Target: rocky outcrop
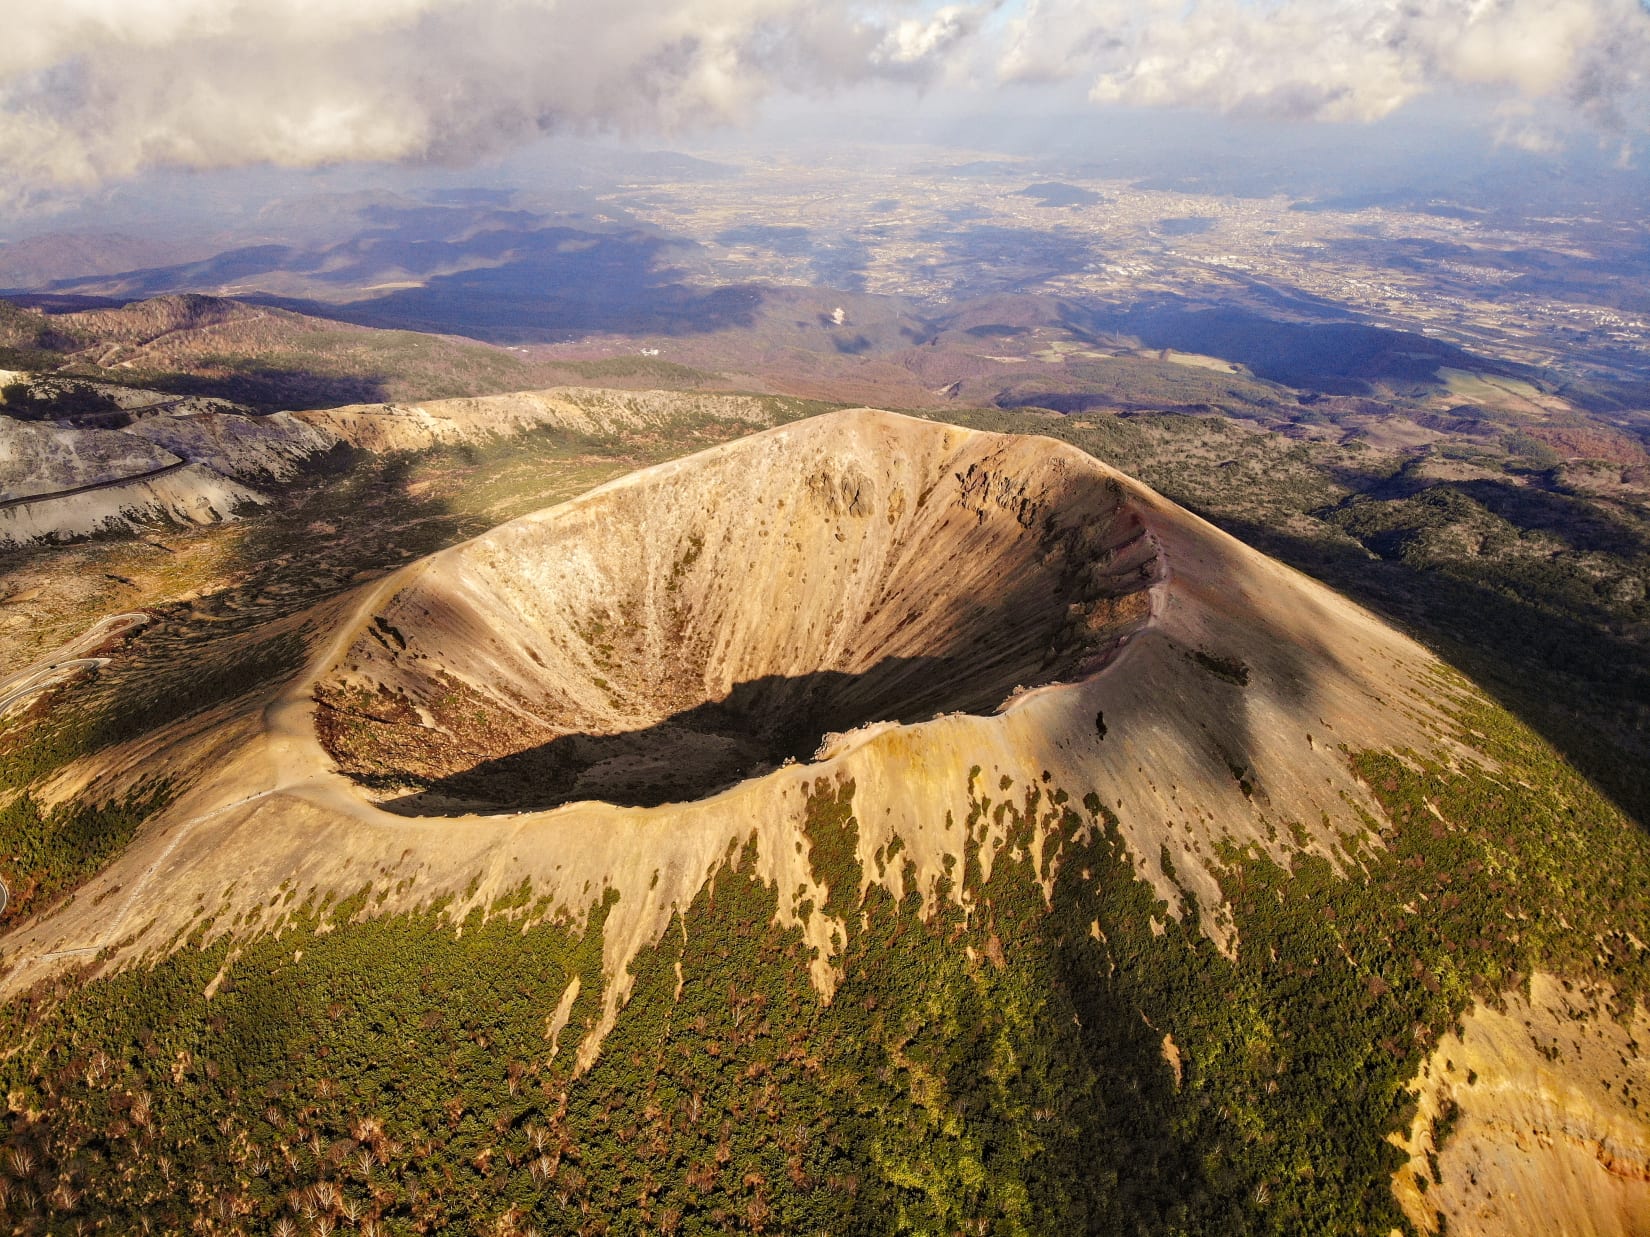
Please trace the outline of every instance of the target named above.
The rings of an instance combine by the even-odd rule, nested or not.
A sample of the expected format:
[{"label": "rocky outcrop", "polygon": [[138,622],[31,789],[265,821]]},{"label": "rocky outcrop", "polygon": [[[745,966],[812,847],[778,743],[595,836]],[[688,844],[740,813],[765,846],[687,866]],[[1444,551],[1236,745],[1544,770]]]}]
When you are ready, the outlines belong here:
[{"label": "rocky outcrop", "polygon": [[202,464],[178,463],[135,478],[99,483],[93,487],[31,498],[26,501],[0,506],[0,544],[56,540],[133,528],[146,521],[165,520],[180,524],[211,524],[230,518],[238,511],[268,502],[267,496]]},{"label": "rocky outcrop", "polygon": [[372,453],[410,452],[493,441],[548,428],[586,436],[679,424],[684,415],[756,427],[770,423],[772,410],[756,397],[680,395],[662,392],[620,392],[573,388],[402,405],[357,405],[312,412],[257,414],[219,400],[181,398],[101,384],[96,389],[110,394],[110,409],[71,420],[22,420],[0,415],[0,543],[76,537],[155,519],[197,523],[224,518],[238,507],[268,501],[260,486],[292,480],[307,462],[342,445]]}]

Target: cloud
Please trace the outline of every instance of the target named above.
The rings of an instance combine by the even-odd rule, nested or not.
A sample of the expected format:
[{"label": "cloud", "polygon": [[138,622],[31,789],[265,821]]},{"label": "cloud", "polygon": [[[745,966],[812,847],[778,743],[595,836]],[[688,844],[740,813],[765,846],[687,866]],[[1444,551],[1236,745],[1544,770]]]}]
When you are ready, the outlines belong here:
[{"label": "cloud", "polygon": [[997,4],[978,6],[948,5],[926,16],[903,19],[892,26],[873,54],[874,61],[881,64],[913,65],[934,63],[944,53],[977,33],[984,18]]},{"label": "cloud", "polygon": [[819,91],[868,81],[977,83],[986,92],[1024,81],[1082,81],[1095,102],[1184,107],[1341,121],[1373,120],[1431,92],[1467,89],[1579,111],[1607,129],[1636,134],[1647,128],[1650,18],[1642,0],[969,0],[861,0],[833,5],[794,0],[71,0],[12,6],[0,44],[0,207],[27,201],[42,190],[84,188],[161,167],[312,166],[359,161],[462,163],[549,132],[670,133],[743,120],[775,90]]},{"label": "cloud", "polygon": [[1640,0],[1032,0],[1010,24],[996,70],[1004,82],[1087,77],[1094,102],[1202,108],[1291,119],[1372,122],[1429,93],[1467,89],[1503,96],[1567,104],[1599,123],[1616,127],[1646,127],[1646,89],[1650,82],[1650,15]]},{"label": "cloud", "polygon": [[155,167],[211,168],[265,163],[298,167],[353,161],[462,161],[550,131],[670,132],[743,119],[762,96],[778,88],[813,90],[876,76],[918,80],[975,26],[970,6],[935,9],[913,1],[864,6],[812,5],[803,0],[269,0],[55,0],[13,7],[0,42],[0,193],[45,186],[89,186]]}]

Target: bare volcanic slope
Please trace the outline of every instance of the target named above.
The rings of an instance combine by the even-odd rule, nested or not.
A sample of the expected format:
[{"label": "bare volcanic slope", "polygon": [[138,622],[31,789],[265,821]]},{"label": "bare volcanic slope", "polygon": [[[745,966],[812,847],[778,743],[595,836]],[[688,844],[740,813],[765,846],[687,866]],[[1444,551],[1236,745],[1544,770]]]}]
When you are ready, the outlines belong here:
[{"label": "bare volcanic slope", "polygon": [[415,812],[541,808],[580,798],[641,805],[696,797],[786,761],[807,760],[828,735],[875,722],[918,722],[945,712],[991,713],[1019,688],[1093,673],[1147,618],[1160,569],[1156,545],[1117,479],[1100,476],[1084,457],[1037,440],[987,437],[944,428],[913,435],[911,423],[859,413],[648,471],[576,504],[514,522],[432,561],[383,607],[319,690],[321,735],[343,769],[382,789],[415,788],[393,806]]},{"label": "bare volcanic slope", "polygon": [[[1145,880],[1221,942],[1231,937],[1216,857],[1230,843],[1285,861],[1304,848],[1342,865],[1382,812],[1344,751],[1406,749],[1457,758],[1439,702],[1450,694],[1431,655],[1338,596],[1249,549],[1078,450],[1051,441],[988,434],[862,409],[782,427],[636,474],[407,567],[370,587],[341,622],[336,604],[313,620],[335,630],[311,672],[270,700],[154,735],[114,755],[60,779],[64,798],[94,779],[103,794],[168,768],[190,787],[85,894],[10,942],[14,984],[46,953],[122,941],[142,949],[193,921],[196,902],[259,900],[249,869],[278,884],[329,889],[375,873],[418,871],[384,906],[416,905],[445,887],[486,898],[528,879],[576,915],[600,887],[621,894],[607,921],[605,1027],[625,994],[625,963],[696,891],[729,844],[757,832],[763,877],[779,883],[784,921],[805,923],[822,992],[836,982],[834,937],[800,839],[811,800],[823,785],[854,787],[860,858],[894,888],[935,897],[982,841],[964,828],[987,798],[1016,797],[1038,787],[1113,818]],[[95,900],[104,884],[124,890],[113,917]],[[869,862],[891,846],[905,856],[897,867]],[[1000,813],[979,826],[1002,841]]]},{"label": "bare volcanic slope", "polygon": [[[860,409],[769,430],[629,477],[405,568],[308,617],[322,637],[299,678],[66,770],[53,789],[63,800],[120,794],[164,770],[180,790],[117,860],[67,902],[0,938],[0,997],[14,997],[83,960],[84,1027],[118,1024],[139,980],[169,994],[154,1046],[110,1094],[167,1093],[173,1060],[236,1058],[211,1102],[233,1110],[231,1083],[267,1116],[290,1089],[304,1128],[341,1141],[372,1094],[403,1132],[447,1130],[456,1174],[493,1163],[495,1140],[527,1164],[534,1128],[579,1149],[579,1178],[543,1193],[564,1207],[629,1208],[639,1162],[685,1210],[705,1196],[707,1129],[728,1145],[730,1190],[748,1188],[762,1129],[825,1129],[805,1172],[789,1144],[759,1171],[787,1231],[884,1231],[905,1208],[948,1230],[1011,1212],[1031,1231],[1362,1231],[1370,1225],[1495,1232],[1513,1191],[1556,1180],[1625,1233],[1650,1209],[1641,1047],[1619,1030],[1642,1020],[1644,840],[1517,726],[1405,636],[1073,448]],[[1575,981],[1586,1034],[1620,1056],[1620,1077],[1562,1063],[1569,1048],[1490,1015],[1536,972],[1540,994]],[[1572,1088],[1558,1103],[1509,1104],[1534,1051]],[[180,1114],[175,1146],[223,1159],[230,1135]],[[258,1024],[312,992],[319,1005],[243,1042],[213,1030]],[[514,949],[548,978],[470,982]],[[455,1091],[398,1085],[465,1060]],[[292,1089],[287,1074],[325,1046],[318,1076]],[[283,1188],[309,1188],[300,1170],[270,1157]],[[477,1198],[505,1187],[477,1168]]]}]

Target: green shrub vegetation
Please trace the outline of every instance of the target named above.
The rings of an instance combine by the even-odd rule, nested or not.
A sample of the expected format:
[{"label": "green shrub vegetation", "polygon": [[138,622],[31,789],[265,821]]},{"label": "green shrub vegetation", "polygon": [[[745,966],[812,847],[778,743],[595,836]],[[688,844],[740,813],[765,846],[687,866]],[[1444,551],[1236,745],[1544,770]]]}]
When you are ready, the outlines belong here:
[{"label": "green shrub vegetation", "polygon": [[27,790],[13,795],[0,806],[0,875],[10,892],[0,923],[19,920],[87,879],[120,852],[146,818],[165,805],[172,797],[169,782],[155,781],[103,803],[72,802],[45,809]]},{"label": "green shrub vegetation", "polygon": [[[1401,1153],[1385,1139],[1414,1112],[1406,1081],[1472,1000],[1506,991],[1539,967],[1612,984],[1624,1003],[1650,994],[1650,968],[1624,929],[1645,921],[1649,866],[1644,838],[1527,732],[1492,707],[1471,705],[1458,725],[1500,768],[1445,770],[1404,754],[1350,756],[1392,820],[1378,839],[1344,841],[1339,871],[1319,855],[1283,867],[1254,849],[1228,847],[1219,873],[1239,942],[1230,958],[1199,931],[1194,897],[1165,902],[1137,874],[1114,821],[1096,796],[1079,806],[1058,790],[975,781],[963,857],[924,904],[899,846],[876,857],[903,897],[874,882],[863,897],[852,787],[818,784],[804,832],[810,860],[838,929],[840,983],[828,1004],[810,986],[803,934],[778,922],[777,891],[756,879],[754,841],[738,846],[632,969],[633,991],[591,1069],[577,1075],[574,1049],[600,1014],[602,927],[613,893],[593,903],[586,926],[549,918],[527,887],[454,925],[444,907],[374,918],[370,894],[290,908],[286,893],[209,945],[198,935],[164,958],[83,984],[64,978],[5,1009],[0,1084],[11,1106],[0,1177],[17,1231],[212,1232],[868,1233],[1385,1233],[1404,1224],[1389,1191]],[[552,1018],[576,977],[577,997],[552,1052]]]},{"label": "green shrub vegetation", "polygon": [[118,855],[144,820],[169,802],[177,789],[169,778],[147,778],[122,795],[100,799],[88,794],[50,808],[41,807],[37,788],[43,780],[74,761],[238,697],[296,671],[306,653],[303,637],[295,631],[249,644],[241,643],[200,658],[187,676],[123,684],[120,689],[0,730],[0,876],[12,893],[0,924],[15,922],[82,884]]}]

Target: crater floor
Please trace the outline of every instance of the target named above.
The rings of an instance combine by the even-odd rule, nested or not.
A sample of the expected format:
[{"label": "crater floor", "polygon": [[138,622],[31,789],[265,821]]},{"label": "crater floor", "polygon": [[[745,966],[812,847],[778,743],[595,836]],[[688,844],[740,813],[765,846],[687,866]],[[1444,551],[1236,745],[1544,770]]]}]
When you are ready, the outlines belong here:
[{"label": "crater floor", "polygon": [[911,723],[949,712],[990,713],[1019,689],[1093,673],[1149,616],[1159,553],[1122,487],[1079,454],[1043,440],[989,436],[859,410],[792,425],[623,479],[574,502],[514,522],[432,559],[374,615],[317,690],[319,736],[337,764],[394,810],[415,814],[541,809],[584,798],[636,806],[695,799],[791,759],[808,760],[828,735],[878,721]]}]

